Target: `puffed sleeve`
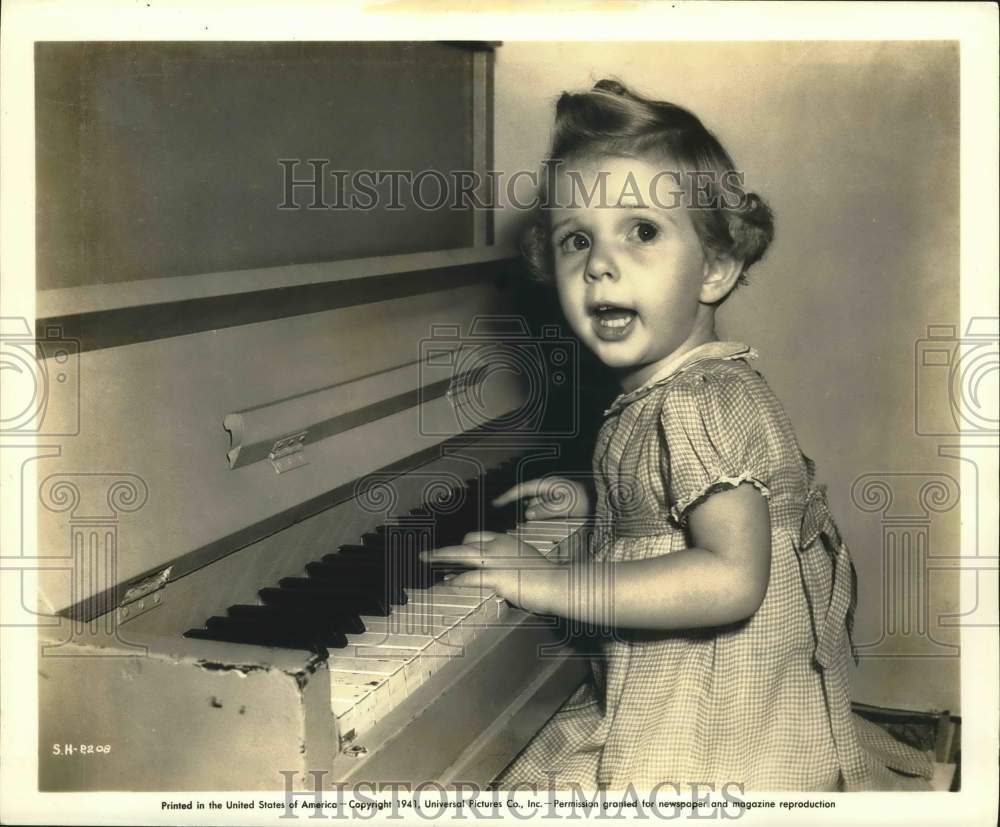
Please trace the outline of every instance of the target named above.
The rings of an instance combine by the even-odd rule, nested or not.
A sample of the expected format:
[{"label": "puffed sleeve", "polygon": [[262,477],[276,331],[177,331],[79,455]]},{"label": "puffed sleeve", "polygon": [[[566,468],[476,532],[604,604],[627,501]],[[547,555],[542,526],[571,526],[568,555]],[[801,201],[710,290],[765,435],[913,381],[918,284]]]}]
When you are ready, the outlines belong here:
[{"label": "puffed sleeve", "polygon": [[662,443],[661,460],[671,520],[683,526],[692,509],[714,493],[750,483],[769,499],[772,466],[770,445],[775,437],[767,407],[755,389],[750,375],[730,373],[718,374],[692,372],[666,394],[661,408],[660,424]]}]

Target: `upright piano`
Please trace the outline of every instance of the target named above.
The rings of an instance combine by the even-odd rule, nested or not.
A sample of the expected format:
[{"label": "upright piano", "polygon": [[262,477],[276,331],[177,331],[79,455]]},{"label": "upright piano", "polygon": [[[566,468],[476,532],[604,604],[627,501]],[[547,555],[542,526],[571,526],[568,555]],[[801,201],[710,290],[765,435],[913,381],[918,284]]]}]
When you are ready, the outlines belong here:
[{"label": "upright piano", "polygon": [[[575,346],[544,326],[528,325],[514,295],[510,255],[493,246],[490,210],[408,208],[326,209],[340,195],[324,164],[346,170],[473,170],[481,176],[492,168],[492,43],[53,42],[36,44],[35,57],[37,240],[38,453],[25,463],[38,515],[38,589],[24,596],[39,628],[39,783],[42,790],[283,789],[287,771],[299,786],[350,780],[488,782],[582,680],[583,661],[565,656],[564,637],[551,618],[532,617],[476,589],[455,589],[419,565],[418,553],[477,529],[516,530],[518,514],[488,508],[489,493],[557,467],[577,429],[573,404],[559,410],[554,397],[574,384]],[[577,526],[532,526],[528,537],[545,549]]]},{"label": "upright piano", "polygon": [[[488,500],[511,484],[558,469],[562,443],[541,425],[555,385],[572,381],[573,346],[551,331],[529,332],[511,304],[510,262],[467,251],[352,263],[310,266],[284,277],[297,283],[261,291],[257,302],[280,296],[286,309],[272,318],[217,329],[201,315],[188,333],[108,347],[87,347],[117,324],[112,311],[59,308],[66,294],[42,294],[40,307],[59,323],[77,393],[54,398],[50,416],[79,426],[54,455],[37,459],[39,549],[51,560],[39,580],[40,787],[45,790],[282,789],[287,776],[306,789],[322,782],[488,783],[584,679],[584,661],[573,656],[555,619],[526,614],[479,588],[453,588],[416,556],[479,528],[517,532],[546,552],[580,525],[573,521],[519,524],[516,509],[494,510]],[[333,301],[316,299],[313,283],[322,270],[323,289],[341,284]],[[284,315],[290,302],[314,300],[317,312]],[[146,285],[117,288],[123,315],[127,304]],[[191,286],[223,290],[232,273]],[[64,368],[51,351],[45,362],[51,372]],[[66,744],[98,751],[66,754]]]}]

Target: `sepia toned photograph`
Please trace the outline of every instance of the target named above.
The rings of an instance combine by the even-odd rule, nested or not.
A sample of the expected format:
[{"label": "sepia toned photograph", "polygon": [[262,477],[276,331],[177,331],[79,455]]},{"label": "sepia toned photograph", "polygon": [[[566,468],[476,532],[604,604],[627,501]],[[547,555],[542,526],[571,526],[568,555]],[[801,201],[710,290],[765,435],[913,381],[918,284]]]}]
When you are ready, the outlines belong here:
[{"label": "sepia toned photograph", "polygon": [[[31,68],[16,84],[23,121],[4,144],[4,211],[26,186],[16,253],[5,229],[5,294],[15,278],[28,303],[2,307],[4,668],[15,643],[33,659],[22,712],[3,701],[7,771],[12,716],[31,719],[14,761],[44,801],[147,795],[135,823],[265,823],[282,816],[432,820],[438,817],[564,818],[560,800],[616,817],[754,817],[848,807],[866,792],[895,792],[912,812],[996,796],[996,710],[985,693],[996,674],[1000,321],[995,300],[970,302],[970,261],[988,296],[996,293],[995,229],[969,240],[996,216],[996,156],[980,155],[982,198],[969,210],[967,116],[983,100],[996,107],[996,76],[970,91],[969,45],[959,37],[794,37],[678,36],[633,28],[564,39],[523,22],[517,38],[499,28],[354,30],[219,36],[57,34],[4,40],[4,59]],[[995,122],[976,132],[987,149],[996,145]],[[952,4],[991,23],[985,4]]]}]

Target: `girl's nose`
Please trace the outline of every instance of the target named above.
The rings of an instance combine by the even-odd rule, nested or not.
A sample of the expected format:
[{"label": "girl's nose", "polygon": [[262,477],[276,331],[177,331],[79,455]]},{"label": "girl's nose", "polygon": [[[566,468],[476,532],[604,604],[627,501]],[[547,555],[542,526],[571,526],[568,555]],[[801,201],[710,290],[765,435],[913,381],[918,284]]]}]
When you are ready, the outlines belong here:
[{"label": "girl's nose", "polygon": [[584,278],[589,282],[596,282],[608,278],[613,281],[617,281],[619,277],[618,268],[612,257],[607,253],[606,249],[595,245],[591,249],[591,254],[588,259]]}]

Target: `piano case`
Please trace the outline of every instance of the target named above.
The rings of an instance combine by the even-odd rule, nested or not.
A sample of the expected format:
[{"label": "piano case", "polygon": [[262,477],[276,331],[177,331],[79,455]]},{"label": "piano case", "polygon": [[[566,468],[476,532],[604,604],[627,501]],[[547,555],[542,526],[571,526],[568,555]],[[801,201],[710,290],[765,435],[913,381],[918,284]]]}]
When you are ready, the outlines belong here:
[{"label": "piano case", "polygon": [[[72,424],[57,451],[36,459],[38,498],[39,589],[39,785],[41,790],[276,790],[342,781],[487,783],[584,679],[586,661],[571,657],[554,622],[488,600],[434,644],[440,661],[397,682],[391,706],[368,698],[362,728],[345,712],[332,663],[343,650],[254,645],[184,636],[235,605],[257,605],[260,589],[303,574],[306,565],[428,502],[441,487],[454,491],[506,461],[508,478],[529,478],[558,451],[538,427],[554,371],[568,356],[555,335],[533,336],[510,320],[509,262],[471,250],[282,269],[278,281],[253,289],[258,273],[200,277],[195,294],[158,300],[154,281],[115,285],[93,310],[69,289],[41,292],[38,325],[69,346],[45,352],[50,369],[68,351],[74,392],[51,396],[50,421]],[[152,318],[172,335],[151,336],[141,320]],[[425,548],[435,544],[433,519],[418,540]],[[228,302],[228,320],[222,323],[218,301]]]}]

